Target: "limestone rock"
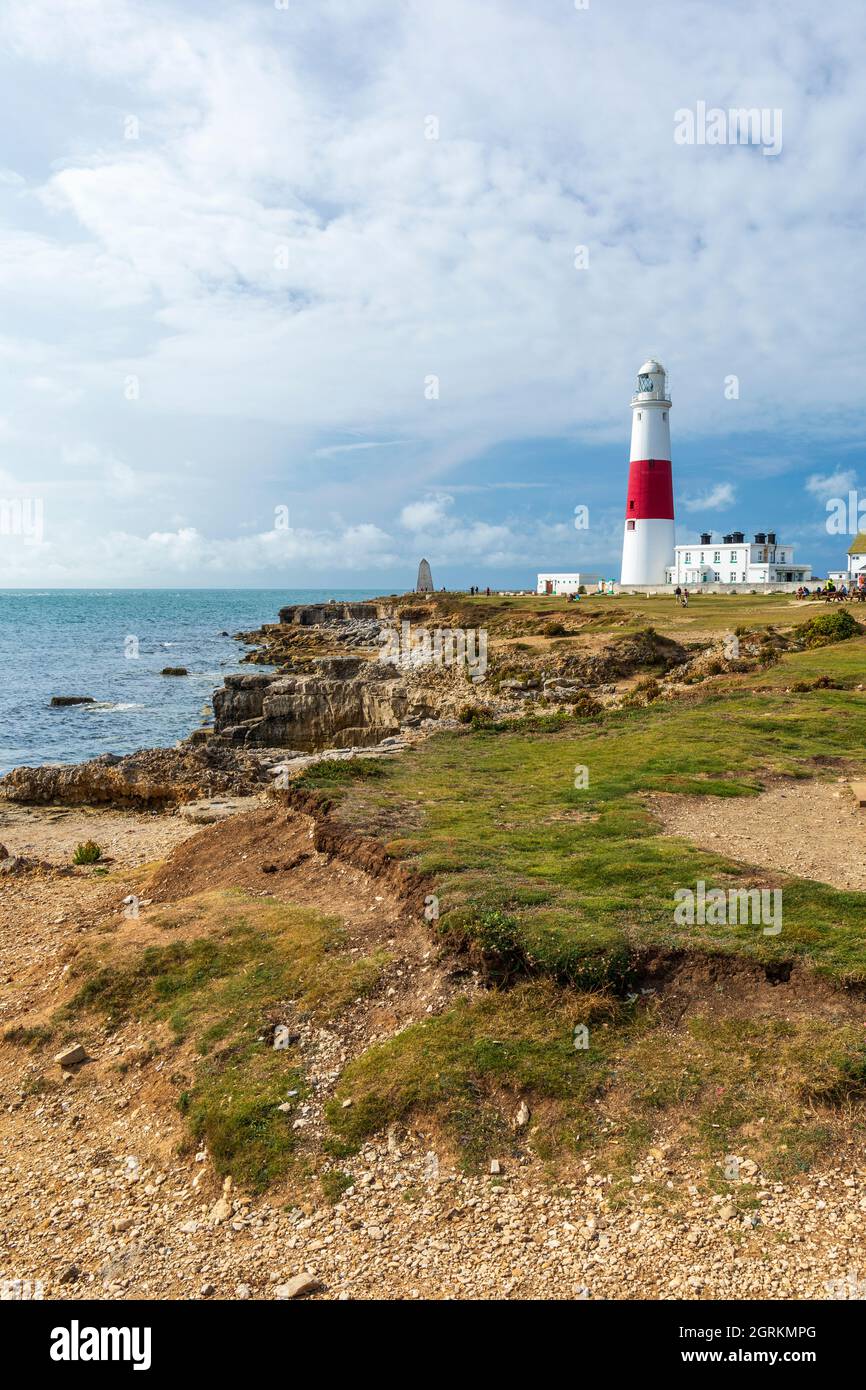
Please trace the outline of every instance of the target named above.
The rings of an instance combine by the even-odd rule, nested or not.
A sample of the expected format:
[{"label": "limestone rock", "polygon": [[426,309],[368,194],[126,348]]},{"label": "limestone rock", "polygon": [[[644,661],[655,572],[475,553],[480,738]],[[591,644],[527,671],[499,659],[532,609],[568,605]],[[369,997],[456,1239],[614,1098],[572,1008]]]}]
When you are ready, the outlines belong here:
[{"label": "limestone rock", "polygon": [[290,1300],[302,1297],[316,1290],[320,1285],[316,1277],[306,1272],[293,1277],[286,1283],[274,1286],[274,1296],[280,1300]]},{"label": "limestone rock", "polygon": [[230,1196],[232,1181],[228,1176],[224,1181],[222,1195],[213,1206],[209,1214],[208,1219],[211,1225],[217,1225],[228,1219],[232,1213],[232,1206]]},{"label": "limestone rock", "polygon": [[38,804],[59,803],[67,806],[84,804],[138,807],[161,807],[227,793],[237,795],[253,793],[267,780],[267,772],[241,752],[230,747],[207,745],[190,748],[143,750],[121,758],[106,754],[82,764],[62,764],[15,768],[0,780],[0,788],[9,801]]}]

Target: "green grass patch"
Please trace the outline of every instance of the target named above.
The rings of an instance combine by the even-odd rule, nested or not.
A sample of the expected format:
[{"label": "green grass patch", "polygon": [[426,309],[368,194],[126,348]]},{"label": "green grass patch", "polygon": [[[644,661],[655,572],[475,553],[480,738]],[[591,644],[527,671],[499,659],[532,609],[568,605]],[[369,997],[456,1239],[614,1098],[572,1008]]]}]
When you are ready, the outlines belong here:
[{"label": "green grass patch", "polygon": [[[754,868],[663,834],[646,803],[647,793],[666,792],[745,798],[756,795],[765,775],[813,776],[835,762],[862,766],[866,741],[866,699],[856,689],[823,689],[797,695],[742,687],[687,704],[654,701],[646,707],[609,712],[600,719],[477,729],[438,735],[387,766],[386,776],[374,785],[357,787],[336,813],[349,825],[400,826],[410,818],[417,831],[400,841],[400,854],[433,876],[444,924],[459,925],[496,910],[513,919],[518,946],[534,969],[590,986],[623,982],[625,967],[648,947],[692,947],[745,955],[766,963],[801,956],[838,978],[866,980],[866,939],[862,931],[866,895]],[[710,887],[783,887],[783,930],[775,937],[748,926],[680,926],[674,921],[675,891],[701,879]],[[830,677],[865,659],[866,645],[860,639],[822,649],[819,663]],[[784,658],[787,684],[819,656],[809,651]],[[529,886],[540,891],[535,904],[520,897]],[[581,785],[580,768],[588,769],[588,786]]]},{"label": "green grass patch", "polygon": [[356,782],[375,780],[385,776],[384,759],[358,757],[350,759],[326,759],[309,766],[292,782],[292,786],[310,790],[330,790],[348,786]]},{"label": "green grass patch", "polygon": [[102,851],[99,845],[91,839],[78,844],[73,854],[72,861],[74,865],[86,865],[95,863],[101,859],[102,855]]},{"label": "green grass patch", "polygon": [[[217,1170],[258,1191],[289,1171],[295,1142],[291,1113],[278,1110],[280,1103],[296,1104],[305,1091],[302,1070],[294,1048],[274,1048],[272,1040],[274,1025],[288,1020],[290,999],[299,1011],[331,1020],[356,998],[375,988],[388,957],[381,952],[361,958],[346,951],[346,930],[338,920],[272,900],[260,900],[236,891],[204,893],[153,916],[156,926],[173,932],[171,941],[134,948],[112,943],[77,967],[82,982],[64,1012],[67,1018],[98,1010],[114,1028],[129,1018],[159,1020],[167,1024],[176,1043],[189,1043],[199,1057],[193,1082],[179,1101],[195,1139],[206,1142]],[[291,1089],[299,1094],[288,1103]]]},{"label": "green grass patch", "polygon": [[[434,1116],[468,1169],[474,1169],[493,1156],[512,1151],[516,1142],[510,1124],[521,1093],[551,1105],[546,1117],[535,1116],[537,1147],[546,1156],[575,1145],[588,1117],[588,1106],[604,1084],[610,1043],[607,1021],[623,1007],[599,996],[560,990],[549,981],[532,981],[503,992],[493,991],[402,1030],[397,1036],[372,1047],[348,1065],[326,1113],[336,1136],[354,1145],[389,1124],[406,1119],[416,1111]],[[587,1049],[575,1048],[575,1027],[590,1024],[590,1043]],[[353,1104],[345,1109],[341,1103],[348,1098]]]}]

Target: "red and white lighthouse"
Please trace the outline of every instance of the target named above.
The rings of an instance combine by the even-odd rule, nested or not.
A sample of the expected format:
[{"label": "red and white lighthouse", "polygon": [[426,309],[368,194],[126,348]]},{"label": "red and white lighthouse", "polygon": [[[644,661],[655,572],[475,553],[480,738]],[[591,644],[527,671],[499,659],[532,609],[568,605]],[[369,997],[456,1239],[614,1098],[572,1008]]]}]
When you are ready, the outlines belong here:
[{"label": "red and white lighthouse", "polygon": [[663,584],[674,557],[675,537],[669,418],[670,407],[665,370],[658,361],[651,359],[640,368],[636,391],[631,401],[632,417],[630,461],[622,560],[621,581],[622,585]]}]

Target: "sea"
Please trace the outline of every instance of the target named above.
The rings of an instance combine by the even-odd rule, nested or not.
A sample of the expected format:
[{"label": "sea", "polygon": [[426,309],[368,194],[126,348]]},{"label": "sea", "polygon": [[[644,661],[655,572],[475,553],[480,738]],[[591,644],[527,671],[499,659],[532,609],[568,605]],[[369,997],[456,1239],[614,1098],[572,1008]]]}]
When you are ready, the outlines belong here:
[{"label": "sea", "polygon": [[[288,604],[376,597],[375,590],[333,589],[234,589],[0,590],[0,774],[20,765],[81,762],[104,753],[124,754],[146,747],[173,746],[207,720],[212,694],[230,672],[268,669],[241,664],[246,647],[235,636],[277,620],[279,609]],[[51,708],[51,697],[92,696],[94,704]],[[187,667],[187,677],[160,676],[165,666]]]}]

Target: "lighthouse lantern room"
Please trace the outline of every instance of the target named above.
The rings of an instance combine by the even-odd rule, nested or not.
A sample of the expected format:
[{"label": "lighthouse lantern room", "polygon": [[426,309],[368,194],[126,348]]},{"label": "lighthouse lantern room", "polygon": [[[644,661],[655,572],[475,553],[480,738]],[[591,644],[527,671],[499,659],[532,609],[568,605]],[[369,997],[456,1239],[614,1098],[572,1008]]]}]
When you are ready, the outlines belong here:
[{"label": "lighthouse lantern room", "polygon": [[631,400],[632,420],[629,475],[623,547],[621,581],[625,585],[664,584],[674,551],[675,541],[669,414],[671,406],[665,369],[656,359],[650,359],[640,368],[636,390]]}]

